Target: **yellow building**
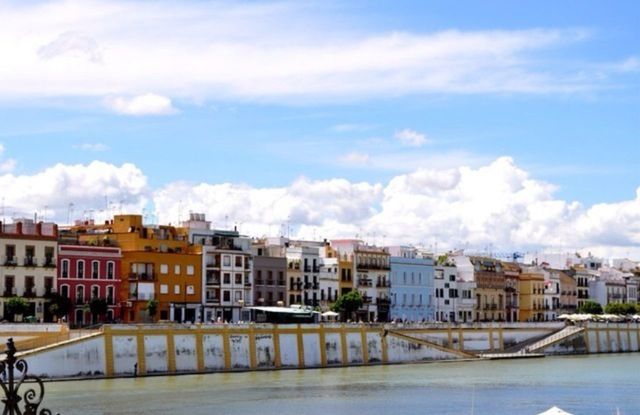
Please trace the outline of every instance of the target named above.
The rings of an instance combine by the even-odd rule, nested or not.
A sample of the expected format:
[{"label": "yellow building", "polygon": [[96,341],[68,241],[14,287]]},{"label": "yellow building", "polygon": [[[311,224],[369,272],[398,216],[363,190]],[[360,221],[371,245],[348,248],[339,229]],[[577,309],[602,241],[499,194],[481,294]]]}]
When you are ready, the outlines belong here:
[{"label": "yellow building", "polygon": [[80,242],[89,243],[111,243],[120,247],[122,252],[122,280],[120,298],[125,308],[123,314],[125,322],[136,322],[164,320],[179,321],[202,321],[202,257],[199,251],[190,247],[186,233],[182,229],[171,226],[143,226],[141,215],[116,215],[113,220],[103,225],[86,224],[74,228]]},{"label": "yellow building", "polygon": [[523,270],[519,277],[519,318],[521,322],[534,321],[544,321],[544,293],[545,283],[543,274],[528,270]]},{"label": "yellow building", "polygon": [[353,270],[353,259],[352,255],[336,253],[338,260],[339,291],[339,295],[345,294],[352,290],[354,286],[353,281],[352,268]]}]

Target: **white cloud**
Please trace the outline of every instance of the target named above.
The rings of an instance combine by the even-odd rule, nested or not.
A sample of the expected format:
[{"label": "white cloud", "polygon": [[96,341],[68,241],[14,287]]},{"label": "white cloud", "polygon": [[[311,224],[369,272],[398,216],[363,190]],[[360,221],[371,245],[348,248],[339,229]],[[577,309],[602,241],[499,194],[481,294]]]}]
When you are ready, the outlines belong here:
[{"label": "white cloud", "polygon": [[[545,50],[563,48],[572,43],[584,41],[588,36],[587,31],[570,29],[447,31],[428,33],[406,32],[373,32],[354,27],[347,15],[337,21],[331,7],[324,9],[322,4],[287,2],[237,4],[220,2],[132,2],[126,1],[68,0],[51,2],[1,3],[0,7],[3,23],[0,27],[0,95],[5,99],[77,96],[82,97],[134,97],[152,91],[162,97],[200,102],[208,100],[257,100],[261,101],[338,100],[411,94],[544,93],[570,93],[606,86],[601,67],[557,61],[550,67],[541,55]],[[144,110],[132,109],[125,98],[115,98],[115,107],[125,113],[148,113]],[[163,114],[172,107],[165,101],[150,112]]]},{"label": "white cloud", "polygon": [[[316,238],[353,237],[357,234],[385,236],[385,243],[438,243],[441,249],[458,248],[481,249],[490,245],[495,250],[555,251],[589,250],[597,255],[612,254],[640,258],[640,186],[632,198],[623,202],[601,203],[590,207],[555,197],[556,186],[533,178],[510,158],[502,157],[480,167],[420,168],[410,173],[397,175],[386,184],[349,181],[345,179],[313,180],[302,177],[283,187],[255,187],[244,184],[222,183],[218,184],[174,182],[155,190],[148,189],[146,176],[133,164],[116,165],[95,161],[87,165],[56,165],[31,175],[0,174],[6,216],[32,216],[35,211],[42,212],[47,205],[47,217],[66,223],[69,203],[75,204],[72,218],[84,216],[103,218],[118,212],[140,212],[151,201],[162,223],[185,220],[189,211],[204,212],[216,227],[239,225],[242,232],[255,236],[279,234],[288,223],[293,237]],[[107,209],[105,198],[111,202]]]},{"label": "white cloud", "polygon": [[370,161],[370,157],[367,153],[351,152],[342,157],[340,160],[343,164],[352,165],[367,165]]},{"label": "white cloud", "polygon": [[132,97],[110,97],[105,100],[105,104],[113,111],[120,114],[137,116],[152,115],[169,115],[175,113],[176,109],[172,105],[171,99],[158,95],[149,93]]},{"label": "white cloud", "polygon": [[153,200],[163,219],[177,221],[179,203],[185,216],[187,210],[205,212],[217,226],[223,226],[226,216],[229,224],[242,223],[242,231],[254,235],[277,234],[285,222],[292,224],[294,237],[353,237],[357,235],[384,235],[387,243],[438,243],[441,249],[457,248],[482,249],[489,246],[499,250],[540,250],[548,248],[571,250],[588,247],[593,252],[628,252],[640,256],[640,187],[634,200],[585,207],[578,203],[554,198],[555,186],[533,178],[510,158],[502,157],[478,168],[464,167],[445,169],[421,169],[394,177],[388,184],[354,183],[341,179],[322,181],[298,180],[287,187],[273,188],[256,188],[244,185],[224,184],[173,184],[155,192]]},{"label": "white cloud", "polygon": [[91,216],[102,219],[112,212],[115,205],[106,206],[108,201],[115,203],[119,209],[139,211],[146,205],[147,180],[140,169],[129,163],[118,166],[98,161],[94,161],[87,165],[71,165],[57,164],[31,175],[18,175],[8,174],[0,175],[0,185],[3,189],[3,200],[6,217],[33,217],[33,212],[41,212],[47,205],[47,217],[66,223],[69,204],[73,203],[74,217]]},{"label": "white cloud", "polygon": [[394,138],[400,142],[404,145],[415,147],[420,147],[429,142],[425,134],[409,129],[404,129],[395,133]]},{"label": "white cloud", "polygon": [[[5,173],[10,172],[14,170],[17,164],[16,160],[12,158],[7,158],[9,159],[1,160],[0,163],[0,173]],[[0,142],[0,157],[4,156],[5,149],[4,145]]]},{"label": "white cloud", "polygon": [[108,146],[102,143],[81,143],[83,144],[78,144],[73,146],[73,148],[82,150],[86,151],[97,152],[103,152],[109,150]]}]

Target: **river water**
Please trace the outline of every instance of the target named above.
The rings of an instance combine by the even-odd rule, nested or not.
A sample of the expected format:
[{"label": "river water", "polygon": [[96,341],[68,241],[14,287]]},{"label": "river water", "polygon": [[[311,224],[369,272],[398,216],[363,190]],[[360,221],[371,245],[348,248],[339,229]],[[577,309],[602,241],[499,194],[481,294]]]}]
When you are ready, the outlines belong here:
[{"label": "river water", "polygon": [[463,414],[490,415],[514,414],[535,415],[555,405],[576,415],[624,414],[629,415],[640,414],[640,353],[515,360],[437,363],[325,369],[235,373],[47,383],[44,406],[62,414],[148,414],[339,415],[375,415]]}]

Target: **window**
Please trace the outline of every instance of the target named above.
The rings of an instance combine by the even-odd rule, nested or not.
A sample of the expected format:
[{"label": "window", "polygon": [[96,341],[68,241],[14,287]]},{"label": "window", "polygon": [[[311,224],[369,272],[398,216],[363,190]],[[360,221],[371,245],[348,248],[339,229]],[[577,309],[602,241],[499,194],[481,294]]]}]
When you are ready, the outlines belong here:
[{"label": "window", "polygon": [[60,289],[61,295],[62,297],[69,298],[69,286],[67,285],[61,285]]},{"label": "window", "polygon": [[161,284],[160,287],[160,293],[163,294],[168,294],[168,285],[166,284]]},{"label": "window", "polygon": [[179,293],[180,295],[181,289],[180,285],[176,285],[178,284],[174,285],[174,294],[178,295]]},{"label": "window", "polygon": [[224,255],[223,258],[223,266],[227,267],[231,266],[231,259],[230,255]]},{"label": "window", "polygon": [[160,267],[160,273],[163,274],[168,274],[168,265],[166,264],[161,264]]},{"label": "window", "polygon": [[224,273],[223,276],[223,283],[226,284],[230,284],[230,273]]},{"label": "window", "polygon": [[195,274],[195,270],[193,265],[187,265],[186,269],[187,275],[193,275]]},{"label": "window", "polygon": [[94,279],[98,279],[99,273],[99,262],[97,261],[92,261],[92,278]]},{"label": "window", "polygon": [[235,256],[235,266],[238,267],[242,267],[242,256]]},{"label": "window", "polygon": [[67,259],[65,259],[61,261],[61,278],[69,278],[69,260]]},{"label": "window", "polygon": [[234,301],[238,302],[238,301],[242,300],[242,291],[235,291],[234,294]]},{"label": "window", "polygon": [[235,283],[238,284],[242,284],[242,274],[240,273],[236,273],[235,276]]},{"label": "window", "polygon": [[113,305],[115,304],[114,287],[112,286],[108,286],[107,289],[107,301],[109,305]]},{"label": "window", "polygon": [[229,302],[230,300],[230,291],[228,290],[223,290],[223,301]]},{"label": "window", "polygon": [[189,295],[193,295],[195,294],[195,290],[193,285],[188,285],[186,288],[186,293]]},{"label": "window", "polygon": [[99,298],[100,296],[100,290],[98,286],[94,285],[93,284],[92,289],[91,287],[92,291],[91,298]]},{"label": "window", "polygon": [[114,279],[114,274],[115,266],[114,262],[111,261],[107,263],[107,279]]},{"label": "window", "polygon": [[81,279],[85,277],[84,276],[85,261],[83,260],[78,260],[76,265],[77,265],[76,279],[77,278]]},{"label": "window", "polygon": [[84,302],[84,286],[77,286],[76,289],[76,304],[83,304]]},{"label": "window", "polygon": [[176,275],[180,275],[181,273],[181,266],[179,265],[175,265],[174,268],[174,274]]},{"label": "window", "polygon": [[34,285],[35,285],[33,276],[26,276],[25,279],[25,287],[24,296],[26,297],[30,297],[35,296],[35,292]]}]

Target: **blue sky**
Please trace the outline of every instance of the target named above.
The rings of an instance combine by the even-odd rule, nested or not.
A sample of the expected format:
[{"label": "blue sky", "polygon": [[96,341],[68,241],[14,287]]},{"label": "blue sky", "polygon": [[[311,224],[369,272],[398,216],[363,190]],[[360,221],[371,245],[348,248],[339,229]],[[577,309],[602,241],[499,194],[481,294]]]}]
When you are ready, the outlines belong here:
[{"label": "blue sky", "polygon": [[[86,166],[98,159],[117,169],[125,163],[133,164],[147,180],[143,188],[121,197],[116,190],[104,191],[112,199],[127,198],[135,205],[160,210],[157,194],[177,184],[191,186],[229,184],[258,190],[290,187],[299,179],[321,182],[337,179],[386,187],[395,179],[424,169],[437,172],[466,168],[477,170],[506,155],[526,179],[552,185],[540,199],[579,203],[586,218],[592,205],[635,202],[640,181],[640,31],[640,6],[637,2],[533,1],[446,1],[258,2],[236,3],[223,2],[0,2],[1,35],[0,50],[8,63],[0,74],[0,122],[3,170],[6,177],[32,177],[57,164]],[[60,218],[67,202],[82,205],[83,201],[45,196],[38,203],[56,207]],[[376,214],[384,210],[383,189],[368,207]],[[332,223],[307,217],[308,225],[327,230]],[[640,245],[640,235],[623,236],[621,245]],[[205,197],[187,192],[194,206],[206,206]],[[261,222],[252,213],[237,222]],[[271,225],[293,214],[287,211],[271,221]],[[209,214],[219,219],[225,210],[212,209]],[[15,197],[16,210],[29,210]],[[460,241],[475,238],[463,232]],[[373,216],[357,217],[363,223]]]}]

